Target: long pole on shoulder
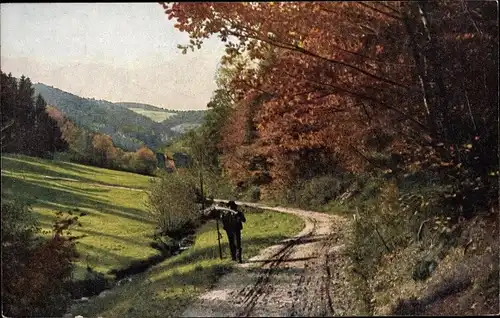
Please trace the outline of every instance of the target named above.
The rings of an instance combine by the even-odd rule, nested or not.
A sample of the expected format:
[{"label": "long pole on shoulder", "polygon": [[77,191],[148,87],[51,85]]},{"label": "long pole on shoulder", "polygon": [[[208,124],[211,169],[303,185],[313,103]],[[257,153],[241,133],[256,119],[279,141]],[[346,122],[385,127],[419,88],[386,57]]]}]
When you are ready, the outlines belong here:
[{"label": "long pole on shoulder", "polygon": [[[201,167],[199,171],[200,181],[200,187],[202,195],[202,208],[204,211],[205,207],[205,197],[203,187],[203,157],[202,155],[201,162]],[[221,236],[219,228],[218,216],[216,219],[217,234],[218,240],[219,253],[220,259],[223,259],[222,255],[221,240],[220,242]]]},{"label": "long pole on shoulder", "polygon": [[220,259],[224,258],[222,256],[221,239],[220,241],[221,236],[219,228],[219,225],[218,218],[216,218],[217,233],[218,239],[218,243]]}]

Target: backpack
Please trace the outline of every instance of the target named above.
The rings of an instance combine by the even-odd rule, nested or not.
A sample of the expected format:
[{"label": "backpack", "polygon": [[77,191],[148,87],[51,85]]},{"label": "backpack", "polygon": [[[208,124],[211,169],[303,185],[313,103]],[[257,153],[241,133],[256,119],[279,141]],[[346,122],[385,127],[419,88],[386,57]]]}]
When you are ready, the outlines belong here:
[{"label": "backpack", "polygon": [[223,225],[224,229],[229,230],[240,230],[243,228],[242,225],[242,219],[239,213],[233,213],[224,211],[221,215]]}]

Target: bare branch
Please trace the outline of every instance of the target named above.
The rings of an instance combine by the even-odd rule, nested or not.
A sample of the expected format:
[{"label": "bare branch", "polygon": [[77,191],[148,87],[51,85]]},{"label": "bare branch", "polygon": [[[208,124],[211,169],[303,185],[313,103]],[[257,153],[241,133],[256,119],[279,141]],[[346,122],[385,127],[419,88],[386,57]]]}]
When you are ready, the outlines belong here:
[{"label": "bare branch", "polygon": [[421,233],[424,225],[432,219],[427,219],[425,220],[421,223],[421,224],[417,233],[417,241],[421,241]]},{"label": "bare branch", "polygon": [[376,12],[380,13],[397,20],[402,20],[402,18],[387,12],[381,10],[366,4],[367,3],[359,2],[358,3],[365,7],[370,9]]},{"label": "bare branch", "polygon": [[472,16],[470,10],[469,10],[467,5],[465,1],[463,0],[461,0],[462,5],[467,14],[473,25],[478,33],[482,35],[482,33],[479,29]]},{"label": "bare branch", "polygon": [[401,12],[400,12],[396,9],[384,3],[384,1],[379,1],[375,3],[379,4],[384,7],[388,9],[397,14],[401,14]]},{"label": "bare branch", "polygon": [[362,100],[361,103],[359,104],[361,104],[364,111],[368,119],[368,122],[371,123],[372,121],[372,119],[366,107],[366,106]]},{"label": "bare branch", "polygon": [[380,166],[375,163],[366,156],[359,150],[351,144],[349,144],[349,147],[352,149],[359,155],[369,163],[374,166],[380,168],[381,168]]}]

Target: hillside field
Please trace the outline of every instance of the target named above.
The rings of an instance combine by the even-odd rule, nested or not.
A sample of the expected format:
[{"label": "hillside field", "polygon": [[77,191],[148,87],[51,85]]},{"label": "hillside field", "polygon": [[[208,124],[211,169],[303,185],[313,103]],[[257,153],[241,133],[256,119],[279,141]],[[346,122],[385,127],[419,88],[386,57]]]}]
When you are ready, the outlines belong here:
[{"label": "hillside field", "polygon": [[31,204],[33,209],[40,218],[42,229],[50,229],[57,211],[71,211],[74,215],[87,214],[79,217],[82,226],[71,232],[75,235],[87,235],[76,244],[82,256],[77,268],[76,277],[80,277],[87,264],[92,265],[96,271],[106,272],[113,268],[124,267],[134,260],[148,257],[158,252],[149,246],[150,240],[149,236],[153,232],[155,224],[148,217],[145,206],[146,194],[143,190],[131,190],[124,188],[115,188],[108,185],[146,189],[149,181],[149,177],[130,173],[99,168],[64,162],[46,160],[24,156],[10,156],[2,156],[2,198],[20,197]]},{"label": "hillside field", "polygon": [[159,123],[171,117],[176,115],[176,113],[174,113],[159,111],[148,110],[140,108],[127,108],[139,114],[147,117],[154,121]]}]

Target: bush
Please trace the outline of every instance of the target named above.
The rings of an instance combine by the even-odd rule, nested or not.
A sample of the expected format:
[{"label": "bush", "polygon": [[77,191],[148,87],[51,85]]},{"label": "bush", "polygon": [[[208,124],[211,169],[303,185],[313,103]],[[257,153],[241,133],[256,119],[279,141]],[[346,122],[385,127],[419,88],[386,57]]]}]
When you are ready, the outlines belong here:
[{"label": "bush", "polygon": [[194,225],[199,215],[198,211],[199,207],[197,203],[197,180],[191,175],[187,173],[172,173],[170,174],[164,174],[157,180],[152,180],[152,182],[148,196],[147,206],[150,213],[158,223],[158,226],[162,233],[176,239],[180,239],[183,233],[190,225]]},{"label": "bush", "polygon": [[379,193],[381,187],[382,181],[374,178],[369,178],[369,179],[361,181],[362,186],[361,189],[359,197],[360,202],[361,201],[369,201],[376,198]]},{"label": "bush", "polygon": [[74,243],[68,238],[64,232],[77,221],[77,217],[65,218],[60,213],[55,224],[52,239],[40,239],[38,224],[31,209],[20,201],[8,201],[4,199],[2,203],[2,300],[3,314],[10,316],[60,316],[65,313],[71,300],[71,296],[66,288],[68,282],[71,278],[73,267],[72,262],[77,256]]},{"label": "bush", "polygon": [[[379,260],[382,256],[395,250],[405,248],[413,242],[419,242],[426,245],[446,237],[441,233],[447,233],[449,220],[442,214],[446,210],[440,198],[442,194],[440,190],[444,187],[414,184],[410,187],[408,183],[404,188],[393,180],[379,184],[374,199],[371,195],[359,196],[371,204],[359,204],[351,249],[353,259],[360,266],[359,270],[368,277],[373,274]],[[361,193],[373,192],[375,182],[367,182],[365,186],[369,189],[362,190]]]},{"label": "bush", "polygon": [[220,175],[220,172],[216,171],[212,171],[211,169],[205,169],[203,172],[204,186],[205,196],[222,199],[229,199],[235,197],[235,192],[230,183],[227,179]]},{"label": "bush", "polygon": [[287,203],[297,205],[302,208],[307,208],[318,209],[327,204],[332,200],[336,199],[341,193],[344,186],[341,178],[330,175],[315,177],[309,180],[299,182],[289,188],[285,193],[285,200]]},{"label": "bush", "polygon": [[392,239],[394,236],[392,224],[386,223],[399,220],[393,216],[396,214],[394,203],[397,202],[397,191],[391,184],[383,186],[382,192],[386,195],[379,197],[371,204],[356,210],[354,228],[349,250],[357,272],[366,280],[370,279],[375,273],[376,267],[380,258],[386,253],[390,252],[394,246]]},{"label": "bush", "polygon": [[260,187],[256,186],[252,186],[250,192],[251,190],[251,198],[252,202],[256,202],[260,200],[261,194]]},{"label": "bush", "polygon": [[[381,294],[381,288],[413,276],[415,280],[426,280],[432,273],[432,269],[444,259],[452,247],[457,245],[462,229],[459,221],[487,210],[486,206],[491,203],[487,183],[481,187],[478,181],[472,186],[466,182],[450,182],[441,175],[454,176],[452,171],[442,169],[439,174],[432,171],[419,170],[388,180],[381,178],[362,179],[362,187],[355,201],[357,211],[352,236],[349,241],[350,256],[354,265],[354,272],[360,275],[373,293]],[[470,180],[465,171],[461,170],[456,180]],[[382,300],[376,303],[382,308]],[[396,263],[404,260],[404,265]],[[472,205],[477,208],[472,210]]]}]

